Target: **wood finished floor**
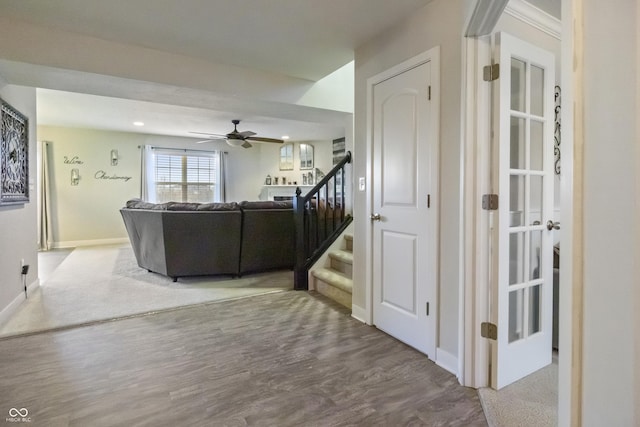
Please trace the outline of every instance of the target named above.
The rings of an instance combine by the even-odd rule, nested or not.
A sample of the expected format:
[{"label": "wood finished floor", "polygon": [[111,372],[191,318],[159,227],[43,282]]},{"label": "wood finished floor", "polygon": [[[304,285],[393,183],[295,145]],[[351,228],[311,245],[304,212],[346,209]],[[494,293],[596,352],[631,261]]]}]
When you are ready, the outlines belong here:
[{"label": "wood finished floor", "polygon": [[0,413],[7,417],[11,408],[27,408],[32,426],[342,426],[352,425],[373,426],[487,426],[476,391],[459,386],[454,376],[438,367],[424,356],[380,331],[352,319],[347,311],[320,296],[291,291],[176,310],[68,330],[0,340]]}]

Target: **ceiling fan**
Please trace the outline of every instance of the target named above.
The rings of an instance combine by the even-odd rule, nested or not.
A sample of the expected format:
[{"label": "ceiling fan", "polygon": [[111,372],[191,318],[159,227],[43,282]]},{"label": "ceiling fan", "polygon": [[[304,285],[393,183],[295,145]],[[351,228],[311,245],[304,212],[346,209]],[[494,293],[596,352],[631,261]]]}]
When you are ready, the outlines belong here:
[{"label": "ceiling fan", "polygon": [[276,143],[283,144],[283,140],[271,138],[257,137],[255,132],[249,131],[237,132],[237,126],[241,121],[235,118],[232,122],[234,126],[234,130],[226,135],[221,134],[198,132],[191,132],[189,133],[205,135],[209,136],[209,139],[197,142],[200,143],[219,140],[225,140],[230,146],[248,148],[252,147],[251,142],[261,142]]}]

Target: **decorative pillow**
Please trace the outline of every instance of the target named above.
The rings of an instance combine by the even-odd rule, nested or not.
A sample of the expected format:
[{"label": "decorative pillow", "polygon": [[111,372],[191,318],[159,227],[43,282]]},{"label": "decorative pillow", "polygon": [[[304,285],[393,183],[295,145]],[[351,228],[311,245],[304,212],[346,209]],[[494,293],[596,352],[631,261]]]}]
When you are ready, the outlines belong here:
[{"label": "decorative pillow", "polygon": [[167,210],[167,203],[164,203],[160,204],[156,204],[150,209],[155,210]]},{"label": "decorative pillow", "polygon": [[132,199],[126,202],[126,207],[130,209],[156,209],[157,205],[154,203],[142,201],[141,199]]},{"label": "decorative pillow", "polygon": [[141,202],[142,200],[138,198],[134,198],[127,201],[125,205],[126,208],[135,208],[137,204]]}]

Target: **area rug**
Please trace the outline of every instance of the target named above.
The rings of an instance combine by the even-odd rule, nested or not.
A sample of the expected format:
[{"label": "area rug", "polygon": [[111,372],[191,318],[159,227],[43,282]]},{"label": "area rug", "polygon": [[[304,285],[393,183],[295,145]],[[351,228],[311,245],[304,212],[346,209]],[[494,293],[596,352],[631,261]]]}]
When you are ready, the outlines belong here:
[{"label": "area rug", "polygon": [[557,355],[554,355],[553,363],[546,367],[498,391],[488,388],[479,388],[479,394],[489,427],[557,427],[558,387],[558,370]]},{"label": "area rug", "polygon": [[0,330],[0,337],[68,327],[204,303],[245,297],[273,292],[281,292],[293,289],[293,271],[283,271],[247,275],[240,278],[232,278],[228,276],[181,278],[175,283],[169,278],[138,267],[132,249],[129,245],[111,245],[96,247],[84,247],[73,250],[41,285],[22,305],[18,311]]}]

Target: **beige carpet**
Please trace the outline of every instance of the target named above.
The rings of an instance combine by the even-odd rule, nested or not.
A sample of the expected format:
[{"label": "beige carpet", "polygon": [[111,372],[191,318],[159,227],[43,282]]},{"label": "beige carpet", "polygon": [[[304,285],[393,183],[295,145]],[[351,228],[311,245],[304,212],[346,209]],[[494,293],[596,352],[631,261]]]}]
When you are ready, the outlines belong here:
[{"label": "beige carpet", "polygon": [[0,328],[0,336],[6,336],[72,326],[196,304],[289,290],[293,289],[293,271],[282,271],[248,275],[235,279],[228,276],[214,277],[180,278],[176,284],[171,279],[138,267],[130,245],[110,245],[108,246],[78,248],[72,251],[44,281],[38,290],[32,294],[13,317]]},{"label": "beige carpet", "polygon": [[483,388],[478,391],[489,426],[494,427],[548,427],[557,426],[558,385],[558,370],[557,357],[555,354],[552,364],[498,391],[488,388]]}]

